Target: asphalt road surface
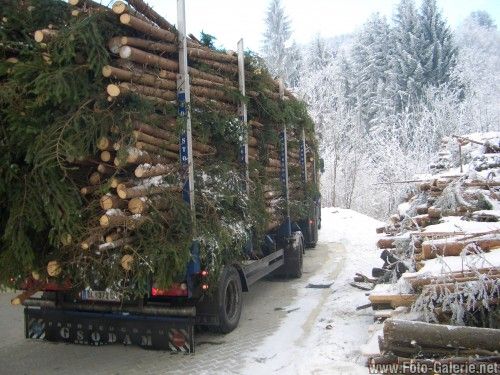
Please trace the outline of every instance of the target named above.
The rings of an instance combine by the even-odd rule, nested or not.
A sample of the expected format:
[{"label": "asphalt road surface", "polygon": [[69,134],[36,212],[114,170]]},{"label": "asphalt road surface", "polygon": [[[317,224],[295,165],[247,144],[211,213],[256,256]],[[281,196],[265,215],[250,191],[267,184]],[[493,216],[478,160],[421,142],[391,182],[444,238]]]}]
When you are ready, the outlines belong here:
[{"label": "asphalt road surface", "polygon": [[[274,333],[289,312],[286,308],[297,301],[297,291],[306,286],[309,277],[326,273],[334,276],[340,269],[325,270],[329,259],[336,258],[341,259],[345,249],[339,244],[318,244],[317,249],[307,250],[304,260],[304,274],[301,280],[264,279],[256,283],[248,293],[244,293],[243,310],[239,326],[236,330],[226,335],[199,332],[195,333],[196,353],[187,355],[158,351],[148,351],[140,348],[115,345],[96,347],[24,339],[23,324],[23,311],[21,307],[14,307],[9,304],[14,293],[0,293],[0,374],[233,374],[244,372],[244,361],[266,338]],[[321,307],[321,299],[317,300],[318,307],[312,310],[315,315]],[[337,267],[341,268],[341,262],[337,262]],[[316,317],[310,316],[311,321]]]}]

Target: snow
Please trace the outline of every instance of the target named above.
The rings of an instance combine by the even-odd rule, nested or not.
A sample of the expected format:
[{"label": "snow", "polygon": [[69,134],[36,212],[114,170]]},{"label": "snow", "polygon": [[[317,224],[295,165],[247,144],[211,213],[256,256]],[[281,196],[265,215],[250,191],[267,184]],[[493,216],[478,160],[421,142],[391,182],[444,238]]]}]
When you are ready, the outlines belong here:
[{"label": "snow", "polygon": [[500,248],[492,251],[491,252],[477,255],[468,255],[464,257],[451,256],[438,258],[425,261],[425,265],[417,272],[411,273],[407,272],[402,275],[402,279],[418,276],[429,276],[438,275],[444,272],[451,272],[481,268],[500,267]]},{"label": "snow", "polygon": [[[455,232],[472,233],[483,233],[492,231],[496,230],[500,230],[500,222],[483,222],[469,221],[463,220],[458,216],[449,216],[441,219],[443,222],[438,224],[427,226],[423,232],[423,233],[444,232],[451,233]],[[480,211],[485,213],[492,212],[498,212],[496,211]]]},{"label": "snow", "polygon": [[[325,289],[300,288],[296,299],[291,303],[289,308],[301,308],[292,314],[287,315],[278,330],[271,336],[253,353],[247,359],[242,373],[247,374],[265,373],[286,374],[368,374],[363,353],[372,353],[377,351],[372,338],[362,352],[360,348],[370,340],[369,328],[373,323],[373,312],[366,309],[356,311],[356,307],[369,303],[365,292],[349,286],[356,272],[369,274],[373,265],[380,261],[375,244],[378,238],[375,229],[384,223],[351,210],[336,208],[323,208],[322,213],[322,228],[320,232],[318,246],[328,246],[331,256],[326,260],[321,273],[306,280],[306,284],[331,281],[335,277],[333,285],[325,293]],[[342,257],[335,257],[342,245],[346,248]],[[334,268],[341,270],[335,275],[331,273]],[[256,358],[266,358],[266,361],[257,361]],[[319,307],[319,311],[315,311],[315,306]]]}]

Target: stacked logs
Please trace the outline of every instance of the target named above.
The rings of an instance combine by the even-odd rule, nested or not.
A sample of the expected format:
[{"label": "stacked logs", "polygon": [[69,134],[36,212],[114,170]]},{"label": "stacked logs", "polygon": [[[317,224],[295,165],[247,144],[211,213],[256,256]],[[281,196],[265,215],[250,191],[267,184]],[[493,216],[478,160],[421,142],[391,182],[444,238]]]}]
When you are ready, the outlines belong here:
[{"label": "stacked logs", "polygon": [[[498,335],[498,331],[467,327],[450,327],[445,324],[457,324],[457,316],[462,316],[462,324],[481,320],[485,325],[495,321],[492,311],[498,310],[500,298],[500,264],[495,260],[500,249],[500,230],[498,211],[492,209],[499,204],[500,197],[495,168],[469,174],[443,170],[446,166],[463,164],[463,159],[471,160],[469,165],[461,166],[462,170],[477,170],[474,160],[481,160],[481,152],[495,153],[499,139],[484,141],[474,141],[466,137],[457,137],[459,143],[443,142],[443,148],[460,147],[459,160],[452,160],[453,150],[440,150],[438,160],[431,169],[440,173],[430,177],[409,181],[417,184],[401,211],[391,216],[388,224],[376,230],[382,235],[376,244],[384,262],[383,266],[372,268],[372,278],[359,274],[355,278],[356,283],[369,283],[371,291],[368,297],[379,321],[396,316],[400,319],[409,311],[420,312],[421,318],[431,316],[438,324],[393,319],[386,320],[383,327],[383,337],[379,339],[380,356],[373,358],[369,365],[414,363],[428,365],[431,373],[433,364],[445,361],[468,361],[474,364],[498,362],[498,337],[485,339],[488,334]],[[471,158],[464,151],[466,144],[475,156]]]},{"label": "stacked logs", "polygon": [[[134,232],[149,219],[151,211],[159,212],[161,218],[167,222],[172,219],[165,210],[169,203],[163,198],[164,194],[181,194],[180,175],[178,122],[176,117],[162,117],[153,113],[131,117],[132,133],[125,135],[123,129],[115,126],[97,142],[98,154],[84,159],[71,161],[77,168],[76,172],[81,178],[80,192],[89,207],[100,207],[102,211],[84,238],[76,239],[67,233],[61,241],[65,246],[77,242],[82,251],[99,251],[118,248],[124,249],[121,265],[126,270],[130,270],[135,258],[127,249],[135,240]],[[101,74],[108,82],[104,93],[111,104],[129,95],[137,96],[156,105],[176,105],[179,66],[178,59],[178,33],[172,25],[141,0],[117,1],[109,8],[89,0],[69,0],[72,17],[86,17],[95,13],[105,13],[120,25],[123,32],[112,37],[107,44],[110,57],[109,64],[103,67]],[[236,117],[238,112],[238,58],[234,52],[219,52],[202,45],[192,38],[187,40],[188,68],[190,79],[191,103]],[[267,179],[279,181],[280,164],[278,144],[266,143],[261,135],[269,125],[257,120],[249,120],[249,159],[257,161],[263,166]],[[273,184],[265,187],[262,198],[266,203],[269,218],[268,230],[276,228],[282,220],[281,203],[283,199],[281,185]],[[218,158],[218,150],[213,146],[202,141],[201,136],[194,131],[192,147],[195,166],[202,166],[209,158]],[[34,32],[35,41],[44,46],[58,35],[58,31],[48,27]],[[274,83],[276,91],[246,92],[251,97],[262,96],[279,100],[278,83]],[[55,260],[47,265],[47,275],[54,277],[61,273],[61,265]],[[289,149],[290,164],[295,167],[299,164],[299,149]],[[286,91],[284,99],[291,99],[291,94]],[[254,73],[246,68],[245,75],[250,76]],[[261,149],[266,149],[266,157],[262,157]],[[312,171],[312,161],[308,161],[308,169]],[[298,190],[303,189],[300,184],[296,184]]]},{"label": "stacked logs", "polygon": [[[381,369],[380,373],[411,373],[410,369],[414,369],[420,374],[428,374],[441,373],[447,369],[454,368],[453,373],[497,373],[500,357],[498,353],[498,344],[500,340],[500,330],[487,328],[461,327],[395,319],[390,319],[385,322],[383,330],[384,338],[380,340],[381,351],[384,355],[370,359],[368,366]],[[397,366],[386,366],[391,364]]]}]

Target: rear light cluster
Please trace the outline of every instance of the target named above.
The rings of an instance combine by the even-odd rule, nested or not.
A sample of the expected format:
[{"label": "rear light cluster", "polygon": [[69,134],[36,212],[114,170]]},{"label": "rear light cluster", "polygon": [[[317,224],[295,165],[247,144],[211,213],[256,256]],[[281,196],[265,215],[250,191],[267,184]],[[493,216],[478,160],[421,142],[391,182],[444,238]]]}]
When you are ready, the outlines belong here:
[{"label": "rear light cluster", "polygon": [[203,270],[200,272],[201,280],[201,289],[204,291],[208,290],[209,286],[206,279],[208,275],[208,271],[207,270]]},{"label": "rear light cluster", "polygon": [[187,284],[185,283],[175,283],[168,289],[163,289],[157,288],[154,284],[151,291],[151,295],[154,297],[181,297],[188,296],[188,291]]}]

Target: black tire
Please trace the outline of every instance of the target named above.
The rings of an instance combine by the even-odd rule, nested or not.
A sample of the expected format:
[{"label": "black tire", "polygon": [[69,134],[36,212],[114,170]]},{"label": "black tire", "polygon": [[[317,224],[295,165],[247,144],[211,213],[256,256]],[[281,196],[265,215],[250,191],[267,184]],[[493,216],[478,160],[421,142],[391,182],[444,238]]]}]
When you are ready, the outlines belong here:
[{"label": "black tire", "polygon": [[242,287],[240,277],[237,271],[234,267],[225,267],[220,276],[218,285],[218,289],[216,293],[217,313],[220,325],[212,327],[216,332],[223,333],[228,333],[234,330],[238,325],[240,319],[242,308]]},{"label": "black tire", "polygon": [[312,249],[316,247],[317,243],[315,242],[311,243],[308,243],[306,247],[308,249]]},{"label": "black tire", "polygon": [[302,278],[303,260],[304,246],[302,238],[297,238],[285,251],[285,260],[281,274],[289,278]]}]

